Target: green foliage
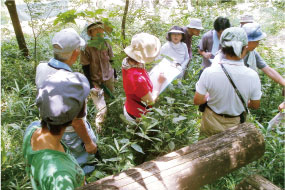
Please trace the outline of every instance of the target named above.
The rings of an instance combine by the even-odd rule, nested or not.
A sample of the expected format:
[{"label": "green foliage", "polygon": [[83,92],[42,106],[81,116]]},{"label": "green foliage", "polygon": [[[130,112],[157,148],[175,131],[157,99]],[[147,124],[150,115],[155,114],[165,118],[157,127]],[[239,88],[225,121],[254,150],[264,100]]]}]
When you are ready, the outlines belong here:
[{"label": "green foliage", "polygon": [[72,9],[65,12],[58,14],[57,17],[54,22],[54,25],[61,24],[65,24],[70,22],[76,24],[76,23],[75,19],[80,18],[86,19],[87,18],[92,18],[93,21],[94,22],[93,18],[94,19],[96,20],[101,19],[98,15],[100,15],[107,10],[102,9],[98,9],[94,11],[90,11],[88,10],[79,12],[74,9]]},{"label": "green foliage", "polygon": [[99,33],[96,37],[92,37],[92,39],[90,40],[88,40],[88,46],[93,47],[95,47],[100,50],[104,50],[108,49],[108,48],[106,44],[106,43],[110,43],[110,40],[106,39],[105,38],[100,36],[100,35]]}]

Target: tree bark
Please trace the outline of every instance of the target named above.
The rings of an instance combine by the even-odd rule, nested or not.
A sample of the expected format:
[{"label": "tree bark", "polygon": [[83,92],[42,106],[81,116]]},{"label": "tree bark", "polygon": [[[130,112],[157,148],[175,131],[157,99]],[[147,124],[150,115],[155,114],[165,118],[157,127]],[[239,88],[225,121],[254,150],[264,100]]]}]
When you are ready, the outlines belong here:
[{"label": "tree bark", "polygon": [[153,189],[157,190],[168,189],[174,189],[178,190],[182,189],[197,190],[204,185],[208,184],[229,173],[242,167],[259,158],[264,154],[265,146],[263,135],[259,132],[253,124],[244,123],[213,136],[181,149],[158,158],[152,161],[146,162],[141,165],[118,174],[101,179],[80,189],[92,190],[111,189],[130,190],[134,189],[138,190],[143,189]]},{"label": "tree bark", "polygon": [[7,6],[12,22],[16,37],[19,47],[20,50],[25,57],[27,57],[29,54],[28,48],[27,48],[25,40],[20,23],[17,12],[15,2],[15,0],[6,0],[5,3],[6,7]]},{"label": "tree bark", "polygon": [[123,39],[123,46],[125,49],[125,27],[127,14],[128,12],[129,0],[126,0],[125,8],[123,17],[122,22],[122,34],[121,32]]},{"label": "tree bark", "polygon": [[261,176],[257,175],[253,175],[244,179],[241,183],[236,186],[235,190],[281,190],[281,189],[268,180]]}]

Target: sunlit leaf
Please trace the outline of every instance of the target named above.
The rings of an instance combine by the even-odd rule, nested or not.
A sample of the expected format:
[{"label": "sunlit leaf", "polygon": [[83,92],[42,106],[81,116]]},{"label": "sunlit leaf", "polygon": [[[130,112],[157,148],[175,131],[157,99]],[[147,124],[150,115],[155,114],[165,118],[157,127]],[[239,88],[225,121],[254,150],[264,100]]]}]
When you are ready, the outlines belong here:
[{"label": "sunlit leaf", "polygon": [[180,117],[173,118],[172,122],[175,124],[179,122],[179,121],[183,121],[183,120],[187,119],[187,118],[183,116],[178,116]]},{"label": "sunlit leaf", "polygon": [[140,146],[136,144],[132,144],[131,147],[138,152],[143,153],[141,154],[145,154]]}]

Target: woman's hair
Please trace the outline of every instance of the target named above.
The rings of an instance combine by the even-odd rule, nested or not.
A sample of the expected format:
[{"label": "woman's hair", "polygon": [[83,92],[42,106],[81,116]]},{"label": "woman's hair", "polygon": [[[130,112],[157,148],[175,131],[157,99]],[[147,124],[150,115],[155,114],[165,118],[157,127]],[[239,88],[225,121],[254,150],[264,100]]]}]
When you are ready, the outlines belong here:
[{"label": "woman's hair", "polygon": [[218,17],[214,22],[214,29],[218,32],[222,30],[224,30],[230,27],[231,25],[229,19],[224,17]]},{"label": "woman's hair", "polygon": [[41,123],[42,128],[48,129],[52,135],[59,135],[62,129],[66,128],[69,125],[71,125],[72,121],[70,121],[66,123],[59,125],[52,125],[47,123],[46,121],[42,120]]},{"label": "woman's hair", "polygon": [[[237,56],[234,51],[233,47],[222,47],[222,50],[223,54],[228,55],[232,57]],[[243,46],[242,49],[243,52],[244,48],[246,48],[246,46]]]},{"label": "woman's hair", "polygon": [[168,32],[166,38],[166,40],[171,41],[171,34],[173,34],[169,32],[172,30],[178,30],[183,32],[184,33],[180,33],[182,34],[182,38],[181,41],[184,41],[185,39],[185,35],[183,29],[181,27],[177,26],[173,26]]},{"label": "woman's hair", "polygon": [[127,59],[127,61],[130,61],[136,64],[139,64],[139,62],[128,56]]}]

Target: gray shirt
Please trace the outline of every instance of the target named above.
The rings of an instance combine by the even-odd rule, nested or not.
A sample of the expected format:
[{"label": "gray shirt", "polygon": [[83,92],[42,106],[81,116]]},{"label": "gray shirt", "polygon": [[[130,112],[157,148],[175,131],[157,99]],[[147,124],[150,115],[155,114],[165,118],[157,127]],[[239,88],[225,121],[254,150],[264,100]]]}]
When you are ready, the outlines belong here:
[{"label": "gray shirt", "polygon": [[[210,52],[212,51],[213,43],[213,30],[209,30],[211,31],[206,32],[203,36],[198,46],[199,50],[201,51]],[[204,56],[203,59],[202,65],[203,67],[207,67],[211,66],[211,62],[207,59]],[[212,60],[214,57],[214,55],[212,55],[211,58]],[[219,49],[221,49],[221,46],[219,46]]]},{"label": "gray shirt", "polygon": [[[258,69],[262,69],[267,66],[266,62],[264,60],[257,51],[254,50],[256,61],[256,65]],[[249,56],[249,52],[244,58],[244,62],[245,66],[249,67],[249,65],[247,64]]]}]

